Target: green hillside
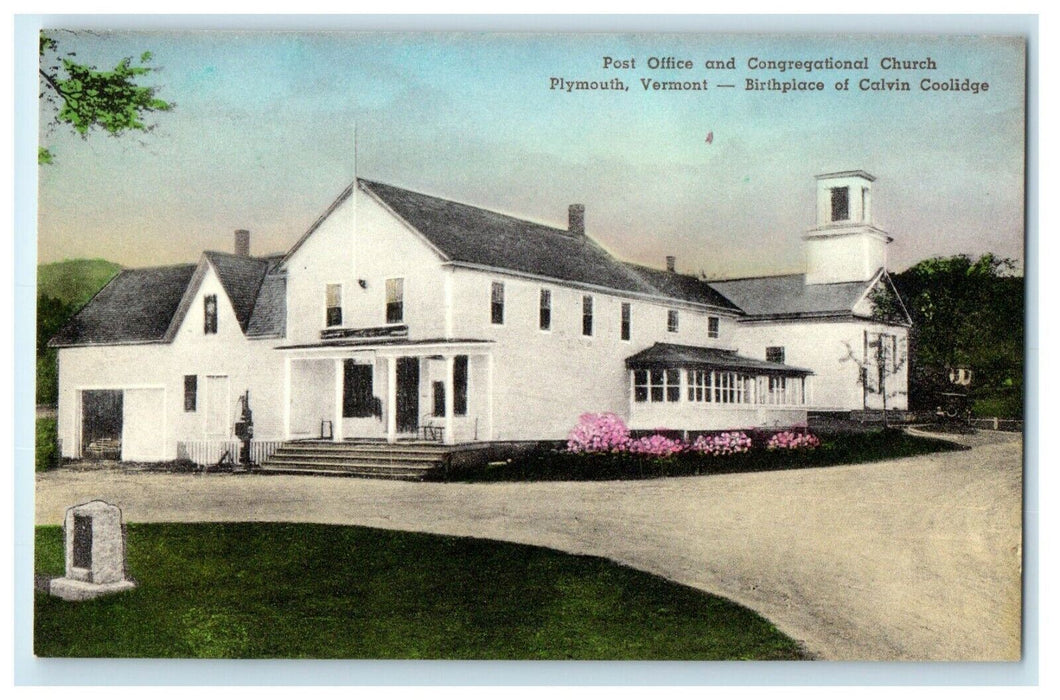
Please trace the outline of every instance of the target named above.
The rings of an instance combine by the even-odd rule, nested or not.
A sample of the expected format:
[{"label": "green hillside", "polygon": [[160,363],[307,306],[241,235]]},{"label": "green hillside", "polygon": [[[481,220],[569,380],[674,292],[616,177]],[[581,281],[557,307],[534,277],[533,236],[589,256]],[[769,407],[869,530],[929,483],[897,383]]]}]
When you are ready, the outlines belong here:
[{"label": "green hillside", "polygon": [[37,404],[55,404],[57,397],[57,378],[56,351],[47,347],[48,340],[64,326],[71,316],[75,313],[121,270],[121,265],[100,259],[87,260],[79,259],[38,265],[36,392]]},{"label": "green hillside", "polygon": [[38,296],[52,297],[76,308],[83,306],[89,299],[121,270],[121,265],[100,259],[87,260],[82,259],[38,265]]}]

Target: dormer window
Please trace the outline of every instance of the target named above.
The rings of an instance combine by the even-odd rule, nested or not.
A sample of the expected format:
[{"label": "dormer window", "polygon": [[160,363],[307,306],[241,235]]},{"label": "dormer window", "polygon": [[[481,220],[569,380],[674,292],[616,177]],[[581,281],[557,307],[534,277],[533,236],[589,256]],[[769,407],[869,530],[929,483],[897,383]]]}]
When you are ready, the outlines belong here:
[{"label": "dormer window", "polygon": [[326,327],[342,326],[342,284],[328,284],[326,287]]},{"label": "dormer window", "polygon": [[218,325],[217,312],[217,295],[208,295],[204,297],[204,334],[216,334]]},{"label": "dormer window", "polygon": [[839,187],[831,188],[831,221],[836,222],[850,220],[850,214],[849,187]]}]

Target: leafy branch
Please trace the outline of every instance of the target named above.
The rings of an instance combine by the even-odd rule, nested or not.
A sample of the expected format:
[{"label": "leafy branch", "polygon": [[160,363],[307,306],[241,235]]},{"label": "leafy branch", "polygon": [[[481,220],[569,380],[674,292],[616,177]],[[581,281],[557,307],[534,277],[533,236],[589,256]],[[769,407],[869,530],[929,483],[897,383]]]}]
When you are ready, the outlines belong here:
[{"label": "leafy branch", "polygon": [[[149,65],[153,55],[148,51],[141,54],[137,63],[130,57],[122,58],[112,70],[102,71],[92,65],[81,64],[74,60],[76,52],[68,52],[62,58],[56,55],[59,49],[58,41],[42,32],[40,38],[40,52],[41,64],[39,68],[41,99],[52,105],[54,124],[68,125],[84,139],[96,127],[114,137],[130,131],[148,132],[155,127],[144,119],[148,113],[171,111],[174,105],[157,97],[158,87],[139,84],[144,77],[157,70]],[[55,157],[47,147],[39,147],[38,163],[52,163]]]}]

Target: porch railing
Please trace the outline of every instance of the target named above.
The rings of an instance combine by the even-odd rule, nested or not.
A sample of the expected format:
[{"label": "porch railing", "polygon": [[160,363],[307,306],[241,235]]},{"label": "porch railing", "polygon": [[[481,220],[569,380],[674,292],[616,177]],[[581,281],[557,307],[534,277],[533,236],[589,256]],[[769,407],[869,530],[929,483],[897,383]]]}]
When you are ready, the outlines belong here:
[{"label": "porch railing", "polygon": [[[241,442],[237,440],[203,440],[199,441],[186,441],[177,443],[177,456],[179,460],[186,460],[200,466],[216,464],[222,457],[227,450],[233,461],[238,463]],[[250,448],[250,461],[254,464],[260,464],[278,450],[284,441],[251,441]]]}]

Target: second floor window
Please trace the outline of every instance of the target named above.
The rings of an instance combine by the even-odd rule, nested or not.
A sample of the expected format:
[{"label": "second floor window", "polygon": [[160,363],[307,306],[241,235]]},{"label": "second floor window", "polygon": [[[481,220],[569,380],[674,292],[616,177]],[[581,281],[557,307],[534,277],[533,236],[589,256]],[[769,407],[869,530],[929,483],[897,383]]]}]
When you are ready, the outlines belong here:
[{"label": "second floor window", "polygon": [[678,311],[670,308],[667,315],[667,328],[668,332],[675,333],[679,331],[679,318]]},{"label": "second floor window", "polygon": [[628,341],[631,337],[631,304],[627,302],[621,303],[621,339]]},{"label": "second floor window", "polygon": [[496,325],[502,325],[504,322],[504,284],[500,282],[493,282],[491,288],[491,322]]},{"label": "second floor window", "polygon": [[582,325],[582,334],[585,336],[593,336],[593,297],[590,295],[583,295]]},{"label": "second floor window", "polygon": [[766,361],[783,364],[785,360],[785,354],[784,347],[780,346],[770,346],[766,348]]},{"label": "second floor window", "polygon": [[718,338],[720,334],[719,331],[719,318],[711,316],[712,317],[708,317],[708,338]]},{"label": "second floor window", "polygon": [[403,322],[403,278],[386,279],[386,322],[389,324]]},{"label": "second floor window", "polygon": [[217,295],[208,295],[204,297],[204,334],[216,334],[218,326],[217,311]]},{"label": "second floor window", "polygon": [[540,289],[539,316],[539,329],[549,331],[551,327],[551,291],[547,289]]},{"label": "second floor window", "polygon": [[328,284],[326,287],[326,326],[330,327],[335,326],[340,326],[342,323],[342,286],[339,284]]}]

